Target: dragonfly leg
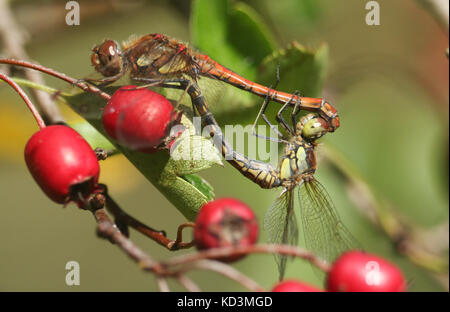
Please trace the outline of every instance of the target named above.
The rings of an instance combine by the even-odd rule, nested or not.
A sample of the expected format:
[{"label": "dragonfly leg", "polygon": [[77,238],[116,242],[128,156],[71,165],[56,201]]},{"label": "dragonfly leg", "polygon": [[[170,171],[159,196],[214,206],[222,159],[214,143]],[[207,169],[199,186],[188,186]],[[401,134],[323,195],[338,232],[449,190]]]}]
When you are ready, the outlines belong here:
[{"label": "dragonfly leg", "polygon": [[[189,79],[184,78],[164,79],[145,78],[139,77],[132,77],[133,80],[142,82],[146,82],[147,84],[138,87],[140,88],[153,87],[161,87],[170,88],[183,89],[184,91],[178,100],[174,108],[177,109],[187,91],[191,86],[194,82]],[[196,116],[195,106],[192,104],[193,115]],[[172,85],[169,83],[179,83],[179,85]]]},{"label": "dragonfly leg", "polygon": [[[298,114],[300,111],[299,107],[301,106],[301,96],[300,93],[295,104],[293,110],[291,114],[291,118],[292,124],[293,129],[296,129],[297,122],[296,118]],[[297,91],[293,94],[298,93],[298,91]]]},{"label": "dragonfly leg", "polygon": [[[286,108],[292,100],[295,95],[293,95],[293,97],[288,101],[284,104],[277,114],[276,117],[277,122],[281,124],[289,133],[293,134],[292,130],[289,127],[285,121],[282,115],[282,113]],[[276,78],[275,89],[280,79],[279,72],[280,68],[280,64],[278,64],[277,69],[276,76]],[[270,93],[270,89],[269,87],[268,96]]]},{"label": "dragonfly leg", "polygon": [[[268,91],[265,97],[264,101],[258,114],[252,126],[252,135],[256,136],[256,137],[271,141],[273,141],[279,143],[285,143],[287,142],[287,138],[279,131],[277,127],[270,122],[265,114],[268,104],[270,101],[270,95],[273,87],[269,87]],[[263,119],[269,126],[280,138],[267,137],[268,136],[261,135],[257,133],[255,128],[258,121],[261,116]],[[276,76],[276,80],[274,84],[274,88],[276,88],[280,80],[279,72],[280,66],[279,64],[277,67]]]},{"label": "dragonfly leg", "polygon": [[[187,81],[187,85],[184,89],[183,92],[179,98],[175,106],[175,109],[178,109],[178,107],[181,102],[183,98],[186,94],[189,88],[192,86],[193,82],[190,80],[185,80]],[[192,105],[193,117],[197,116],[196,111],[194,104],[195,103],[191,103]],[[181,84],[180,85],[181,87]]]},{"label": "dragonfly leg", "polygon": [[167,79],[155,78],[151,78],[135,77],[131,77],[132,80],[147,83],[144,85],[138,87],[147,87],[160,86],[161,84],[172,83],[183,83],[189,80],[190,79],[182,78]]},{"label": "dragonfly leg", "polygon": [[[259,138],[265,139],[270,141],[274,141],[280,143],[286,142],[287,140],[284,136],[278,129],[277,127],[270,122],[265,114],[265,111],[267,108],[270,98],[269,96],[271,88],[269,88],[269,92],[267,94],[259,112],[252,126],[252,135],[253,135]],[[256,125],[258,121],[261,116],[263,119],[269,126],[280,138],[266,137],[268,136],[261,135],[256,132]]]},{"label": "dragonfly leg", "polygon": [[[294,92],[289,100],[285,102],[281,108],[278,112],[276,116],[276,119],[291,135],[295,135],[294,131],[289,126],[282,115],[284,111],[290,104],[292,100],[296,97],[298,97],[298,91]],[[298,103],[298,102],[299,101],[295,102]]]},{"label": "dragonfly leg", "polygon": [[79,80],[81,82],[87,82],[92,84],[98,87],[105,86],[106,86],[116,81],[122,77],[123,75],[123,73],[119,73],[119,74],[113,76],[105,77],[101,79],[84,78]]}]

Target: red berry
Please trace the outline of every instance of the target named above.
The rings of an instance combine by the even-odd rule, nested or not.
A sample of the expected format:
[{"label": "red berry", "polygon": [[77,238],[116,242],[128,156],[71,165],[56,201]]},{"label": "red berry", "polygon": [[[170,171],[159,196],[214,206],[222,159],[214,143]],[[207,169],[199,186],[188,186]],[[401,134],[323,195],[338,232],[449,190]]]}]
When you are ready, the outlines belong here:
[{"label": "red berry", "polygon": [[117,90],[110,99],[104,109],[102,117],[103,127],[108,134],[122,145],[134,150],[149,153],[154,153],[159,149],[167,146],[170,141],[168,137],[171,126],[179,121],[181,113],[175,113],[171,104],[164,96],[145,88],[136,89],[138,86],[124,86]]},{"label": "red berry", "polygon": [[[220,247],[233,246],[248,246],[253,245],[257,241],[259,229],[256,218],[252,210],[245,204],[238,200],[230,198],[222,198],[206,203],[201,209],[197,217],[194,232],[194,240],[197,248],[201,250]],[[236,261],[244,256],[233,256],[235,257],[221,258],[220,260],[227,262]]]},{"label": "red berry", "polygon": [[405,291],[406,287],[406,282],[400,270],[394,265],[384,259],[377,256],[358,251],[351,251],[341,255],[334,263],[331,270],[328,275],[327,282],[327,291],[334,291],[357,292],[398,292]]},{"label": "red berry", "polygon": [[35,133],[29,140],[25,148],[25,160],[30,172],[37,183],[49,198],[58,203],[66,203],[71,200],[78,201],[78,193],[80,192],[84,197],[90,194],[95,187],[98,180],[100,169],[96,155],[85,139],[70,127],[59,125],[55,125],[46,127]]},{"label": "red berry", "polygon": [[279,282],[272,290],[272,292],[321,292],[323,291],[313,286],[307,284],[303,282],[295,280],[286,280]]}]

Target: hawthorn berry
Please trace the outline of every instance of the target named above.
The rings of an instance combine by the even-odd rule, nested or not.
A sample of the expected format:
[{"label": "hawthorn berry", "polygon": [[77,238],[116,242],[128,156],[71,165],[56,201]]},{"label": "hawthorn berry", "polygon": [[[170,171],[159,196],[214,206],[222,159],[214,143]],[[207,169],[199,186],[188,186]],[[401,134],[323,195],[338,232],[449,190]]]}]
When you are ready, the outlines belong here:
[{"label": "hawthorn berry", "polygon": [[32,176],[40,187],[49,198],[57,203],[63,204],[72,201],[76,201],[80,206],[80,201],[90,195],[96,187],[98,182],[100,167],[95,153],[85,139],[73,129],[69,127],[61,125],[51,125],[43,128],[34,134],[28,141],[25,148],[25,161]]},{"label": "hawthorn berry", "polygon": [[397,267],[386,260],[377,256],[359,251],[350,251],[341,255],[333,264],[327,278],[326,287],[327,291],[362,292],[400,292],[406,290],[406,282],[401,272]]},{"label": "hawthorn berry", "polygon": [[102,120],[104,129],[108,134],[122,145],[131,149],[147,153],[153,153],[162,148],[166,148],[174,140],[170,136],[170,131],[172,126],[178,123],[181,117],[181,113],[175,112],[170,102],[162,95],[147,89],[131,85],[129,86],[123,86],[114,93],[103,110]]},{"label": "hawthorn berry", "polygon": [[294,280],[284,280],[275,285],[273,289],[272,288],[272,292],[321,292],[323,291],[315,287],[300,281]]},{"label": "hawthorn berry", "polygon": [[[258,238],[259,227],[255,216],[252,210],[245,204],[238,200],[231,198],[223,198],[214,200],[205,204],[201,209],[198,214],[194,231],[194,241],[197,249],[201,250],[222,247],[233,246],[237,247],[244,246],[249,246],[255,244]],[[226,262],[230,262],[235,261],[243,257],[242,255],[217,259]]]}]

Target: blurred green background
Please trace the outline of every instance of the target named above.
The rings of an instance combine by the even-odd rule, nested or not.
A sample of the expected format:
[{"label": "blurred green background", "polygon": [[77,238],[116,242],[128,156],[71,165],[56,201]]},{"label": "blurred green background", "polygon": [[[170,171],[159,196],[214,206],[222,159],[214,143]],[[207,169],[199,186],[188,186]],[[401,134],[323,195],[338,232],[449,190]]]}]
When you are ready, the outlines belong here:
[{"label": "blurred green background", "polygon": [[[417,235],[429,252],[442,255],[443,261],[448,263],[448,58],[444,55],[448,44],[448,32],[442,30],[429,13],[410,0],[379,1],[381,9],[381,26],[365,25],[365,1],[299,0],[257,0],[244,2],[258,14],[277,46],[284,48],[294,39],[306,47],[317,48],[324,41],[329,47],[328,67],[323,90],[320,94],[334,104],[341,116],[341,129],[323,140],[323,145],[334,148],[355,168],[384,205],[412,227],[407,231]],[[16,94],[2,84],[0,90],[0,203],[0,291],[157,291],[154,276],[142,272],[119,249],[95,236],[95,222],[90,214],[79,210],[73,205],[63,208],[49,201],[34,182],[28,172],[23,159],[23,151],[26,141],[37,129],[30,113]],[[124,41],[132,34],[162,33],[189,42],[190,1],[81,1],[81,25],[68,27],[65,23],[65,1],[44,1],[11,1],[11,7],[15,16],[28,35],[27,51],[31,59],[74,77],[85,77],[93,72],[89,58],[91,47],[106,38]],[[382,255],[400,266],[410,283],[409,291],[448,291],[448,272],[433,273],[413,263],[403,255],[389,237],[367,218],[342,176],[329,161],[319,162],[317,177],[329,192],[346,225],[368,251]],[[106,183],[112,195],[127,212],[152,226],[165,229],[173,238],[177,225],[186,220],[123,156],[115,156],[102,163],[101,182]],[[281,190],[264,190],[246,179],[226,163],[224,168],[216,167],[200,172],[213,186],[217,197],[231,196],[250,204],[260,219]],[[271,255],[252,255],[234,265],[270,290],[277,278],[276,266]],[[188,275],[205,291],[241,291],[242,287],[211,272],[193,272]],[[307,263],[296,261],[288,265],[286,276],[298,278],[316,285],[322,285]],[[167,258],[174,255],[132,231],[132,239],[157,259]],[[72,260],[79,261],[81,269],[81,286],[65,286],[65,263]],[[60,106],[68,121],[80,120],[68,107]],[[61,81],[45,77],[47,84],[57,88],[68,88]],[[220,120],[229,124],[236,122],[224,115]],[[257,113],[256,105],[253,109],[247,124]],[[172,290],[184,290],[174,283],[170,283]],[[239,41],[239,33],[235,33],[235,40]]]}]

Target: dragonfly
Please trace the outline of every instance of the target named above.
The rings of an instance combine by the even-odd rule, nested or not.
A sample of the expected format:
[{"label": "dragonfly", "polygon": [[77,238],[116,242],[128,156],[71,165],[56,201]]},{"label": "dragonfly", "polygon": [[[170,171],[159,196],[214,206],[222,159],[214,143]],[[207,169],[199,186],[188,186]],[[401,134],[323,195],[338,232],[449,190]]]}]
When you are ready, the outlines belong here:
[{"label": "dragonfly", "polygon": [[[202,118],[202,123],[208,128],[210,136],[220,144],[222,153],[226,160],[248,178],[265,189],[282,188],[281,193],[265,214],[264,227],[268,234],[270,243],[281,244],[298,245],[299,231],[294,206],[296,196],[299,203],[305,244],[307,248],[324,260],[332,262],[342,253],[348,250],[361,249],[360,245],[341,220],[331,199],[325,188],[314,176],[317,166],[315,151],[317,145],[316,140],[327,132],[327,122],[321,117],[314,114],[303,115],[297,123],[298,105],[291,111],[292,123],[291,127],[283,118],[281,124],[289,135],[284,135],[269,121],[265,114],[270,97],[267,95],[255,121],[254,126],[261,116],[267,124],[279,134],[277,138],[263,137],[285,144],[285,151],[277,168],[266,162],[252,159],[233,150],[229,143],[225,140],[220,128],[209,109],[201,92],[195,85],[181,83],[179,88],[186,88],[193,104]],[[284,277],[288,256],[276,255],[275,259],[278,267],[280,280]],[[286,101],[280,110],[280,116],[290,103]]]},{"label": "dragonfly", "polygon": [[337,111],[333,106],[323,99],[319,98],[303,97],[298,94],[291,94],[275,90],[251,81],[241,76],[215,61],[208,56],[200,53],[180,42],[162,34],[154,33],[131,39],[120,46],[116,41],[108,39],[93,48],[91,56],[91,62],[97,72],[103,75],[102,79],[91,79],[87,78],[84,80],[103,85],[113,83],[129,72],[131,79],[149,84],[156,84],[164,81],[169,82],[179,79],[183,80],[187,77],[196,84],[199,77],[206,77],[225,82],[243,90],[250,92],[261,97],[269,97],[271,101],[298,107],[299,109],[314,112],[321,116],[328,124],[328,132],[333,132],[339,127],[340,121]]}]

